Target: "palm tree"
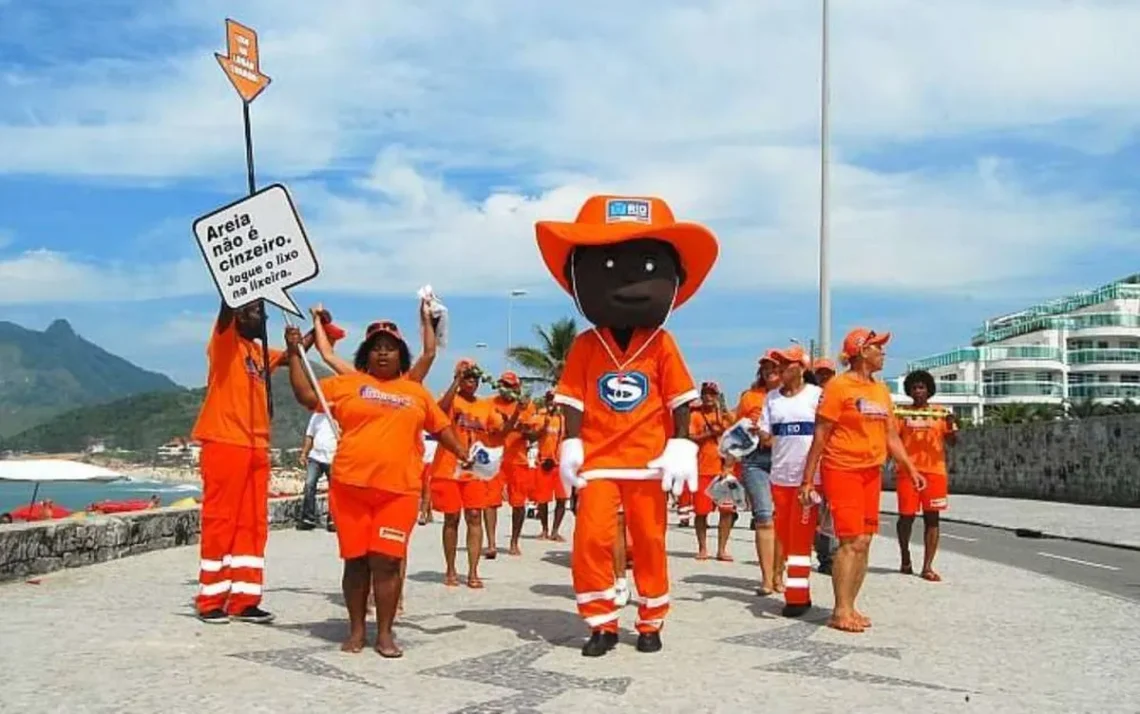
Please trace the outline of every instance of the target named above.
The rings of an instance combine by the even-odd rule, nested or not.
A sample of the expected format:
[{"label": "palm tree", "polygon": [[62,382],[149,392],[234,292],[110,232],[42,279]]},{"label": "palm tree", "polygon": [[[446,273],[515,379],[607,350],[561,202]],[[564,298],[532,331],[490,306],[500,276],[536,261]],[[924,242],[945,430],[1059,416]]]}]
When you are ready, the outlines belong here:
[{"label": "palm tree", "polygon": [[524,383],[554,386],[558,382],[565,364],[570,348],[578,332],[576,321],[572,317],[558,319],[546,327],[535,324],[534,331],[539,340],[539,346],[522,346],[510,347],[507,352],[507,359],[528,372],[520,378]]},{"label": "palm tree", "polygon": [[1104,415],[1107,411],[1105,406],[1095,403],[1090,397],[1078,402],[1070,402],[1067,406],[1067,413],[1070,418],[1077,419],[1081,419]]}]

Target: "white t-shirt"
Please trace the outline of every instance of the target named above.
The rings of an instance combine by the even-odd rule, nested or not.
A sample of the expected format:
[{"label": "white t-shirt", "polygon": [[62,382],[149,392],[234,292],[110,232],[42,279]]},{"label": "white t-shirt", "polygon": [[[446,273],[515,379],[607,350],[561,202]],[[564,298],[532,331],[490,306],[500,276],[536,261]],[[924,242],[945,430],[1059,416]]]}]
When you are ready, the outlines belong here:
[{"label": "white t-shirt", "polygon": [[323,413],[313,413],[306,430],[306,436],[313,438],[313,445],[309,452],[308,458],[323,464],[331,464],[337,448],[337,442],[335,434],[328,416]]},{"label": "white t-shirt", "polygon": [[[772,435],[773,439],[770,483],[783,486],[799,486],[802,482],[804,468],[814,435],[816,412],[822,393],[818,386],[806,384],[797,395],[789,397],[776,390],[768,393],[761,415],[760,431]],[[821,483],[818,472],[815,476],[815,484]]]}]

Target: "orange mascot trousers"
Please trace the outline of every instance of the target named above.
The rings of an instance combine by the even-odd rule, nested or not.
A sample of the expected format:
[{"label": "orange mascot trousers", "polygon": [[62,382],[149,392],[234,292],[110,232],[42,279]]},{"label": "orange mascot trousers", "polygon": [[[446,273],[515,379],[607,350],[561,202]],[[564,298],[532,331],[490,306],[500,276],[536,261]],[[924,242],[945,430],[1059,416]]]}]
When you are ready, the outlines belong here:
[{"label": "orange mascot trousers", "polygon": [[233,615],[261,602],[265,548],[268,536],[268,488],[270,477],[270,466],[268,450],[211,442],[202,445],[200,463],[203,485],[201,520],[199,589],[197,608],[201,614],[220,608]]},{"label": "orange mascot trousers", "polygon": [[659,480],[618,480],[596,479],[579,491],[571,561],[573,583],[579,612],[591,630],[617,632],[619,613],[615,600],[613,550],[618,533],[618,508],[623,507],[630,540],[635,585],[640,597],[636,630],[641,633],[656,632],[662,628],[669,606],[669,582],[665,539],[666,533],[667,497]]},{"label": "orange mascot trousers", "polygon": [[809,578],[811,571],[811,556],[818,517],[818,508],[814,505],[804,508],[799,499],[800,488],[772,484],[771,489],[775,510],[774,516],[776,536],[780,543],[786,564],[785,601],[787,605],[811,605],[811,599]]}]

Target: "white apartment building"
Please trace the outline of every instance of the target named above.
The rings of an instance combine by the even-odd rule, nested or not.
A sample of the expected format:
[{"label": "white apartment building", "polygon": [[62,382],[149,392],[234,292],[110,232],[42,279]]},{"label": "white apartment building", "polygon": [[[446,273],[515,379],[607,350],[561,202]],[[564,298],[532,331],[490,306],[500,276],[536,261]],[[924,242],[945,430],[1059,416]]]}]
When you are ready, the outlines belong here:
[{"label": "white apartment building", "polygon": [[[1107,404],[1129,399],[1140,400],[1140,273],[1095,289],[1051,300],[1018,312],[987,320],[971,341],[971,345],[910,362],[905,371],[925,369],[937,379],[937,395],[933,401],[951,407],[960,416],[979,421],[987,409],[1011,403],[1048,404],[1061,405],[1089,400]],[[898,401],[906,401],[902,393],[903,376],[891,381]]]}]

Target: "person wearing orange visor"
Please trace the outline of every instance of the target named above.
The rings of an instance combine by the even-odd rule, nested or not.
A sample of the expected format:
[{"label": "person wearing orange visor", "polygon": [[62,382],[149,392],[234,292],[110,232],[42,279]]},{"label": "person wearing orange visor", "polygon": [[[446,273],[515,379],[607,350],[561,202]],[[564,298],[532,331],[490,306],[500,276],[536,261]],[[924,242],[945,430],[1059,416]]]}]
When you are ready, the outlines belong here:
[{"label": "person wearing orange visor", "polygon": [[713,267],[719,250],[716,238],[705,226],[677,221],[666,202],[654,197],[594,196],[586,200],[574,222],[543,221],[535,225],[539,251],[551,275],[571,297],[592,326],[573,341],[554,395],[566,418],[566,435],[560,450],[560,473],[568,487],[579,488],[571,567],[578,608],[591,633],[582,650],[583,656],[603,656],[617,645],[620,614],[614,569],[614,540],[621,537],[618,510],[623,508],[631,538],[635,586],[641,597],[636,625],[638,652],[652,653],[662,649],[661,631],[670,606],[668,564],[666,551],[667,491],[679,496],[684,486],[697,488],[698,446],[689,439],[690,403],[700,397],[675,340],[664,327],[671,313],[694,296]]},{"label": "person wearing orange visor", "polygon": [[484,514],[484,528],[488,547],[484,554],[489,560],[497,556],[497,516],[503,502],[504,490],[511,509],[511,532],[508,553],[514,556],[522,555],[519,542],[526,517],[526,504],[534,488],[536,468],[529,463],[528,450],[537,440],[537,432],[534,424],[535,410],[522,393],[522,382],[514,371],[504,371],[496,382],[497,393],[491,401],[505,424],[510,423],[510,428],[495,437],[488,446],[504,448],[500,471],[489,484],[489,502]]},{"label": "person wearing orange visor", "polygon": [[690,438],[698,444],[698,486],[692,493],[694,517],[694,529],[698,547],[697,560],[707,560],[709,556],[707,544],[708,517],[714,510],[719,511],[717,549],[717,560],[728,563],[732,558],[728,551],[728,541],[735,516],[734,507],[730,504],[726,507],[713,501],[707,492],[712,483],[724,470],[724,463],[718,448],[720,436],[732,425],[732,417],[721,408],[719,386],[714,382],[706,382],[701,385],[701,398],[691,415]]},{"label": "person wearing orange visor", "polygon": [[[422,385],[403,376],[411,369],[409,349],[395,326],[382,326],[369,332],[354,356],[355,373],[321,379],[319,387],[342,434],[333,460],[329,502],[335,520],[340,555],[344,562],[342,586],[350,621],[349,634],[341,650],[358,653],[365,645],[365,622],[369,592],[374,595],[377,619],[376,651],[387,659],[403,656],[391,632],[402,590],[401,565],[407,554],[408,537],[415,526],[424,487],[422,475],[423,431],[436,434],[442,448],[458,459],[467,459],[467,452],[451,428],[450,421]],[[286,329],[291,385],[298,403],[314,411],[322,408],[314,385],[309,381],[298,346],[301,339],[300,331],[294,327]]]},{"label": "person wearing orange visor", "polygon": [[835,364],[830,359],[824,358],[816,358],[812,364],[812,373],[814,377],[816,385],[822,388],[835,376],[836,372]]},{"label": "person wearing orange visor", "polygon": [[883,368],[889,333],[880,334],[864,327],[849,332],[843,342],[842,358],[850,367],[849,371],[835,377],[825,386],[817,412],[814,437],[805,467],[801,489],[801,504],[810,505],[816,498],[814,476],[818,470],[821,474],[824,494],[829,504],[835,534],[839,541],[832,572],[835,604],[828,626],[847,632],[862,632],[872,621],[856,608],[856,601],[867,571],[871,539],[878,529],[882,470],[888,457],[893,458],[904,474],[919,484],[921,477],[906,452],[895,427],[893,402],[888,387],[873,376]]},{"label": "person wearing orange visor", "polygon": [[[762,442],[755,450],[745,456],[742,462],[736,465],[738,469],[738,478],[746,490],[751,508],[751,528],[754,534],[754,544],[761,571],[761,584],[756,590],[756,595],[765,596],[781,590],[782,586],[777,581],[774,563],[775,551],[774,511],[769,477],[772,455],[770,445]],[[753,432],[758,434],[760,418],[767,395],[779,389],[781,382],[781,373],[772,350],[768,350],[759,358],[755,381],[751,387],[740,395],[735,414],[737,419],[750,419],[753,424]]]},{"label": "person wearing orange visor", "polygon": [[[199,619],[206,624],[224,624],[234,620],[262,624],[271,622],[275,616],[260,608],[263,589],[265,547],[268,535],[268,488],[270,477],[270,423],[265,373],[267,342],[264,332],[265,311],[261,300],[235,310],[222,303],[207,349],[208,367],[206,394],[191,436],[202,444],[200,467],[203,486],[200,541],[199,590],[195,603]],[[268,364],[271,372],[286,362],[284,352],[268,349]],[[311,332],[302,339],[306,350],[313,344]]]}]

